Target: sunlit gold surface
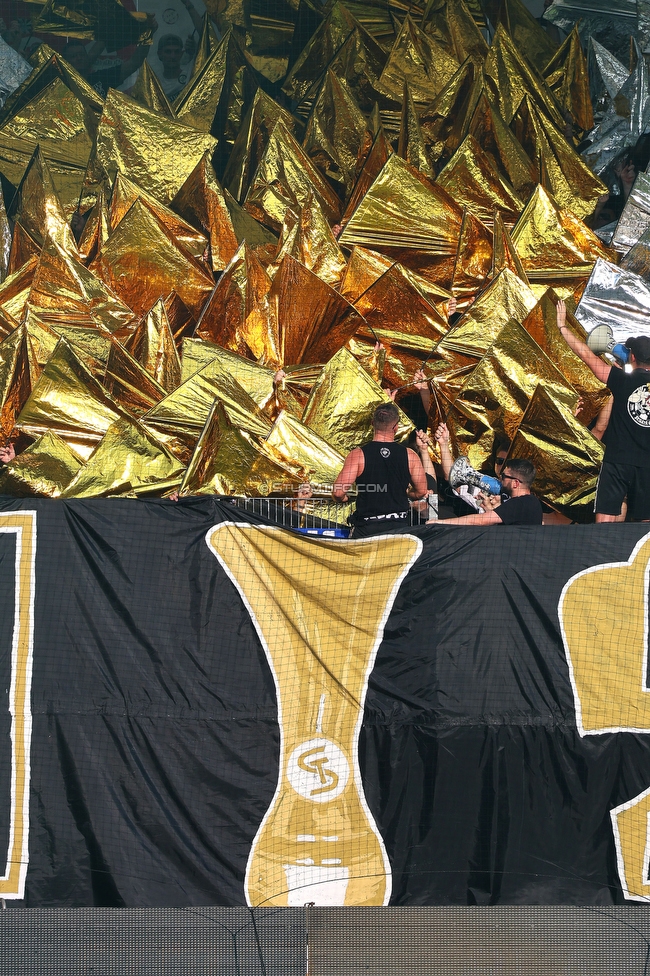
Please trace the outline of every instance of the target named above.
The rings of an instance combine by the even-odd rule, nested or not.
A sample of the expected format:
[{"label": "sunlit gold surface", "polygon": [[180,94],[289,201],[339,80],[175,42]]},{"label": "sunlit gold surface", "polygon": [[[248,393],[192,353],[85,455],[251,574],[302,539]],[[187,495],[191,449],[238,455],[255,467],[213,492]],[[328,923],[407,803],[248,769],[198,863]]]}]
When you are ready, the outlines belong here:
[{"label": "sunlit gold surface", "polygon": [[0,469],[0,493],[21,497],[36,495],[56,498],[76,475],[84,462],[54,431],[47,431],[23,451],[9,464]]},{"label": "sunlit gold surface", "polygon": [[151,195],[132,182],[125,176],[118,172],[114,183],[109,211],[109,224],[112,233],[138,198],[149,208],[163,225],[174,241],[195,257],[201,258],[207,246],[207,238],[170,209],[159,202]]},{"label": "sunlit gold surface", "polygon": [[179,385],[181,380],[181,364],[163,301],[159,300],[141,322],[125,343],[126,348],[151,376],[163,390],[169,393]]},{"label": "sunlit gold surface", "polygon": [[328,70],[319,93],[315,100],[307,125],[303,145],[306,152],[328,177],[341,184],[348,194],[354,185],[357,159],[366,128],[366,121],[352,94],[348,90],[346,82]]},{"label": "sunlit gold surface", "polygon": [[222,271],[232,259],[238,247],[238,240],[221,186],[210,163],[210,153],[206,153],[176,195],[172,204],[175,211],[183,216],[195,226],[200,226],[209,238],[211,265],[214,271]]},{"label": "sunlit gold surface", "polygon": [[377,90],[398,101],[402,99],[404,81],[407,80],[414,99],[425,104],[438,94],[454,74],[459,66],[454,56],[449,53],[430,36],[421,31],[408,14],[407,14],[377,84]]}]

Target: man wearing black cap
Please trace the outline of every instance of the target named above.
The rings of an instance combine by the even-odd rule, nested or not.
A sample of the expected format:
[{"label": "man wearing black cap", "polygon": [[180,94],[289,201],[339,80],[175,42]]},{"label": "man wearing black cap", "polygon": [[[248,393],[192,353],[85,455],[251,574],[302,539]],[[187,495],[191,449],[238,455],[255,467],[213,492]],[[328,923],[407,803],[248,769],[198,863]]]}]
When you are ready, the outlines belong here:
[{"label": "man wearing black cap", "polygon": [[623,500],[627,495],[629,516],[636,521],[650,521],[650,337],[642,336],[626,339],[625,346],[629,349],[632,372],[628,373],[617,366],[610,366],[592,352],[566,325],[566,305],[561,300],[557,306],[557,324],[568,345],[602,382],[606,383],[613,395],[613,404],[610,421],[603,437],[605,448],[604,460],[598,482],[595,505],[596,522],[614,522],[620,514]]}]

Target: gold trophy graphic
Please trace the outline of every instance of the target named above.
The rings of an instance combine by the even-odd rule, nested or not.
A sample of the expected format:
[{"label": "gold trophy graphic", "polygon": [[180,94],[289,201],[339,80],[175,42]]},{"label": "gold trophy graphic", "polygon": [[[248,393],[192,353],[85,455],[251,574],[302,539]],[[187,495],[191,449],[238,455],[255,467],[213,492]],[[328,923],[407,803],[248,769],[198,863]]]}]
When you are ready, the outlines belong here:
[{"label": "gold trophy graphic", "polygon": [[421,542],[412,536],[388,536],[348,542],[316,541],[273,527],[226,523],[210,530],[205,540],[240,593],[255,626],[275,680],[281,741],[279,777],[275,795],[252,844],[245,877],[246,898],[250,906],[355,905],[387,905],[391,888],[390,862],[363,793],[357,751],[367,685],[388,616],[401,582],[421,551]]},{"label": "gold trophy graphic", "polygon": [[[638,541],[628,561],[596,565],[579,572],[567,582],[560,598],[558,611],[573,690],[578,730],[581,736],[615,732],[650,733],[650,688],[648,684],[648,635],[649,613],[650,540],[649,533]],[[616,848],[618,871],[624,895],[628,900],[650,902],[650,788],[639,795],[612,809],[610,813]]]}]

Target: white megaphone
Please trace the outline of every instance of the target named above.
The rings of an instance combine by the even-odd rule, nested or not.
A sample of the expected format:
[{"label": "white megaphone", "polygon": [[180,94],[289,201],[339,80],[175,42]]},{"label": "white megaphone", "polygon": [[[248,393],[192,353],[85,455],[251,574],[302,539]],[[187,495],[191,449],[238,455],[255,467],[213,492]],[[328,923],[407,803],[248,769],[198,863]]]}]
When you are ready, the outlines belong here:
[{"label": "white megaphone", "polygon": [[611,353],[615,344],[615,341],[612,328],[606,324],[602,324],[595,327],[587,337],[587,344],[590,350],[596,355],[602,355],[606,353]]},{"label": "white megaphone", "polygon": [[477,487],[481,490],[492,495],[500,495],[502,489],[499,479],[480,473],[473,468],[466,457],[461,456],[454,462],[449,475],[449,483],[454,490],[462,485],[468,485],[473,487]]}]

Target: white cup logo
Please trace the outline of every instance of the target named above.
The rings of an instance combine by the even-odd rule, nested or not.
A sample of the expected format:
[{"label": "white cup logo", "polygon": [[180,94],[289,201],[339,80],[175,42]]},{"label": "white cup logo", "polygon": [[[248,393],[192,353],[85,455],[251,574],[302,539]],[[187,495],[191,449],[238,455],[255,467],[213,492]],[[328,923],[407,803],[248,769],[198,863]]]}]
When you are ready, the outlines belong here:
[{"label": "white cup logo", "polygon": [[287,764],[287,777],[294,791],[304,799],[319,803],[326,803],[341,795],[348,783],[350,771],[348,762],[341,749],[328,739],[320,737],[305,741],[295,748],[290,755]]}]

